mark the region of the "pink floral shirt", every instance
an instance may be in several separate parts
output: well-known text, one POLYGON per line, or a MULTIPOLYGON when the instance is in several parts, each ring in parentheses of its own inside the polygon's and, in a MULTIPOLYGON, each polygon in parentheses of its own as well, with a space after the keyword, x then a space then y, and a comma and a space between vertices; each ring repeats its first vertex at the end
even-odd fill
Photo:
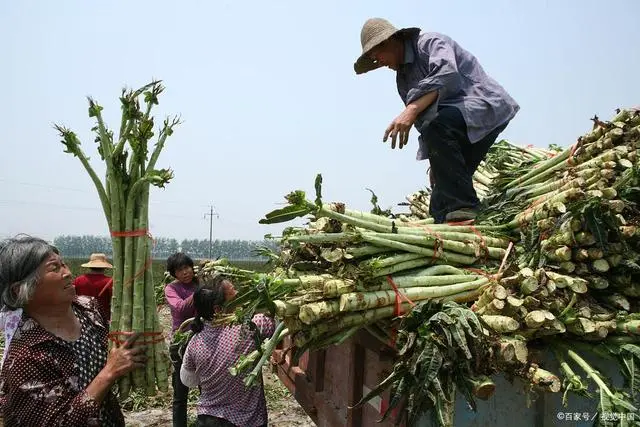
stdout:
MULTIPOLYGON (((91 398, 80 385, 79 369, 81 368, 72 349, 25 314, 21 319, 6 355, 0 376, 0 404, 5 425, 31 427, 67 426, 72 427, 100 426, 100 405, 91 398)), ((107 330, 99 313, 96 300, 90 297, 78 296, 72 305, 91 322, 106 350, 107 342, 107 330)), ((102 404, 102 411, 113 425, 124 426, 124 419, 118 403, 113 393, 109 392, 102 404)))

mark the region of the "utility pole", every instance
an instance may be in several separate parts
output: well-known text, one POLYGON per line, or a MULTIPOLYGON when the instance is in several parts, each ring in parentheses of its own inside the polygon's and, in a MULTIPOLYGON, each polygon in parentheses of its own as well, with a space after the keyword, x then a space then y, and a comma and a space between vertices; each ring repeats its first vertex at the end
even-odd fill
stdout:
POLYGON ((209 247, 209 258, 211 261, 212 257, 212 246, 213 240, 212 241, 213 232, 212 234, 213 226, 213 217, 219 218, 219 216, 217 212, 215 212, 214 207, 213 205, 210 205, 210 211, 204 214, 204 216, 205 220, 208 215, 210 220, 209 247))

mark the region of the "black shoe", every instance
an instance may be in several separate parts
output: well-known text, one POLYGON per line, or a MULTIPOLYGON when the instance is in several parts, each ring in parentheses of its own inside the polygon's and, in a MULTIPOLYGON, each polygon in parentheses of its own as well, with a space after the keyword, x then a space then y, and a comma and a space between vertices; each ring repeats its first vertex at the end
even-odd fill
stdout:
POLYGON ((475 220, 477 213, 476 211, 470 208, 462 208, 446 214, 445 219, 446 222, 460 222, 464 221, 475 220))

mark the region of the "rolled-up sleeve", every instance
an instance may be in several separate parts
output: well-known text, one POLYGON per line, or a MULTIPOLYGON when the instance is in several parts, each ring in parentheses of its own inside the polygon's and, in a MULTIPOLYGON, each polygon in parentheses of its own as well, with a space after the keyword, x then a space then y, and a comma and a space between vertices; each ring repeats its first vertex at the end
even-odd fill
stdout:
POLYGON ((188 344, 183 357, 183 361, 180 370, 180 378, 182 383, 189 388, 194 388, 201 384, 196 372, 196 365, 194 355, 194 351, 195 341, 191 340, 188 344))
POLYGON ((430 92, 437 91, 439 94, 438 99, 444 99, 459 92, 461 88, 461 77, 458 69, 455 52, 453 45, 450 41, 442 37, 432 36, 430 37, 422 37, 418 40, 416 53, 419 61, 427 62, 427 75, 417 83, 418 84, 408 90, 406 104, 409 104, 430 92))
POLYGON ((192 295, 185 299, 181 298, 178 293, 172 285, 167 285, 165 288, 165 297, 168 304, 174 313, 181 317, 186 317, 193 311, 194 307, 193 299, 193 295, 192 295))

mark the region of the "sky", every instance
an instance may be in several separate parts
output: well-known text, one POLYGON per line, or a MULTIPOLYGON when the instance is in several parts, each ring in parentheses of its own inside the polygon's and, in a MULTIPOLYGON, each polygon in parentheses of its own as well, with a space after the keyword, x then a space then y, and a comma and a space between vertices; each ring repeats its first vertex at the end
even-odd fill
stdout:
POLYGON ((168 140, 157 166, 171 168, 176 176, 165 189, 151 189, 150 230, 155 237, 209 238, 209 205, 219 214, 213 221, 213 239, 261 239, 267 233, 278 235, 283 225, 265 226, 257 223, 264 214, 283 205, 283 196, 294 189, 306 190, 312 199, 315 174, 322 173, 324 201, 342 201, 353 209, 370 210, 368 187, 376 193, 383 208, 394 207, 409 194, 426 186, 426 162, 415 161, 418 134, 413 128, 408 146, 400 151, 381 141, 385 128, 404 109, 395 86, 395 74, 387 68, 356 77, 352 65, 360 53, 360 30, 367 17, 384 17, 398 27, 416 27, 447 34, 477 57, 485 70, 511 94, 522 108, 500 137, 521 144, 568 146, 590 129, 592 116, 611 118, 616 108, 640 105, 640 27, 640 2, 633 0, 577 0, 525 2, 502 0, 396 1, 364 0, 307 2, 295 1, 108 1, 4 1, 0 6, 0 81, 3 85, 0 104, 0 238, 25 233, 49 239, 59 235, 109 234, 95 188, 77 158, 65 153, 52 124, 61 123, 76 131, 100 176, 104 171, 90 130, 93 125, 87 114, 86 96, 93 96, 104 108, 105 118, 112 128, 119 127, 119 97, 122 87, 139 87, 153 79, 162 79, 166 88, 155 115, 160 119, 178 113, 184 122, 168 140))

